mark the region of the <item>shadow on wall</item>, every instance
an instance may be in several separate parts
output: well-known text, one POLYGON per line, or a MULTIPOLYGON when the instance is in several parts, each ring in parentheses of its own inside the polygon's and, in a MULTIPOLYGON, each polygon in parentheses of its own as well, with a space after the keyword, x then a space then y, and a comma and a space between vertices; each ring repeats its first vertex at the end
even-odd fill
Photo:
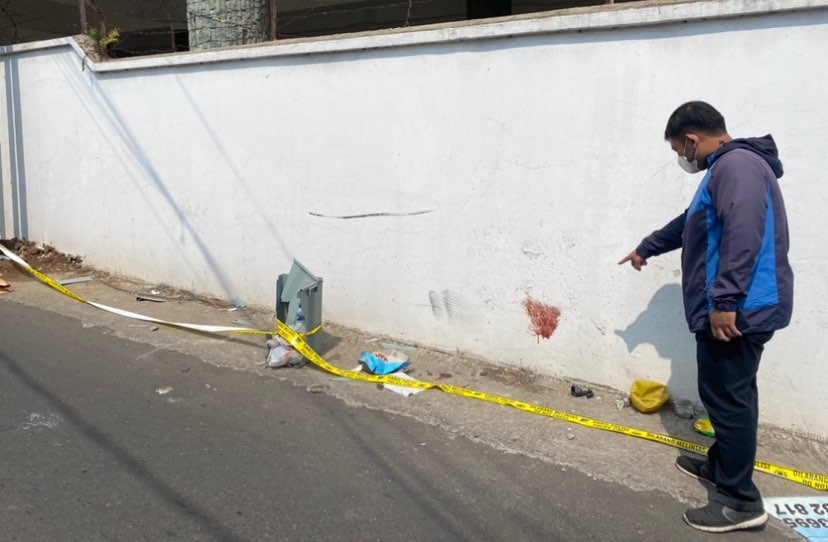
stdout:
POLYGON ((143 148, 133 130, 101 84, 97 75, 91 72, 78 71, 75 61, 64 57, 59 67, 78 98, 79 102, 99 128, 123 167, 130 180, 144 199, 146 207, 160 224, 167 224, 163 231, 175 246, 183 245, 184 236, 177 235, 162 211, 164 206, 176 216, 180 227, 194 244, 204 261, 194 262, 185 257, 184 263, 194 272, 206 267, 228 299, 241 303, 230 275, 218 260, 210 244, 193 224, 175 196, 166 179, 162 177, 152 159, 143 148), (146 188, 148 184, 154 187, 164 205, 159 205, 149 197, 146 188), (143 176, 132 174, 132 164, 138 167, 143 176))
POLYGON ((641 344, 650 344, 654 346, 659 356, 669 361, 671 365, 670 379, 666 383, 675 399, 688 399, 694 402, 698 402, 694 336, 689 332, 684 315, 681 286, 675 283, 664 285, 654 294, 645 310, 625 329, 614 332, 623 339, 630 353, 641 344))

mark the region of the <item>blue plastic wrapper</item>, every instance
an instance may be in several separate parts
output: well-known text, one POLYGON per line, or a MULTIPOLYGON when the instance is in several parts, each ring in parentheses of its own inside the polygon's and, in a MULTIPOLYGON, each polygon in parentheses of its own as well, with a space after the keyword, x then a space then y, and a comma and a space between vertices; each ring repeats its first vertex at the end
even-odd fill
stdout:
POLYGON ((374 374, 381 375, 385 375, 396 372, 405 368, 411 364, 410 360, 400 361, 386 361, 381 359, 369 352, 363 352, 360 357, 360 361, 365 364, 369 371, 374 374))

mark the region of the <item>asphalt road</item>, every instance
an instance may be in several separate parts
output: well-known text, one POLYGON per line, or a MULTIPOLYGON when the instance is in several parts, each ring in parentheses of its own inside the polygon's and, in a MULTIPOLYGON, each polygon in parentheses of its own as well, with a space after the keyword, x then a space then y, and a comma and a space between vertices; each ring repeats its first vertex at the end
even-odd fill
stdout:
POLYGON ((0 541, 308 540, 367 541, 539 540, 552 541, 786 540, 778 529, 722 536, 707 535, 686 527, 680 519, 685 506, 661 492, 636 492, 622 485, 595 480, 581 473, 526 456, 509 454, 429 425, 380 411, 353 407, 323 393, 312 393, 286 382, 245 371, 217 368, 199 359, 114 337, 105 327, 84 328, 79 321, 0 298, 0 541))

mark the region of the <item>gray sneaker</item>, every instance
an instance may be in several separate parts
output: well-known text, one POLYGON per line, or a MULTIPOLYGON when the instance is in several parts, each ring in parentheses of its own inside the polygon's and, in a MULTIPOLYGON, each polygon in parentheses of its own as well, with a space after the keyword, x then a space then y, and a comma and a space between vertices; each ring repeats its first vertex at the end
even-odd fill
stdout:
POLYGON ((677 458, 675 463, 676 467, 682 472, 705 483, 715 487, 715 482, 713 478, 705 473, 704 474, 703 467, 707 461, 703 459, 699 459, 682 455, 677 458))
POLYGON ((764 510, 756 511, 738 511, 727 507, 719 503, 711 501, 707 506, 700 508, 687 510, 683 517, 684 521, 692 527, 706 532, 719 533, 757 528, 763 526, 768 520, 768 515, 764 510))

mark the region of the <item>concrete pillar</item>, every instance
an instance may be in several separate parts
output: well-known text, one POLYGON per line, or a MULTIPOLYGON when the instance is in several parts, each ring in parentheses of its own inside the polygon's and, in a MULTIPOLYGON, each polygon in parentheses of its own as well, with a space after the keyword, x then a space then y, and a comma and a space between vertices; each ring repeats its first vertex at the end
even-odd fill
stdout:
POLYGON ((187 0, 189 40, 190 49, 194 50, 224 47, 262 42, 268 40, 269 32, 269 0, 187 0))

